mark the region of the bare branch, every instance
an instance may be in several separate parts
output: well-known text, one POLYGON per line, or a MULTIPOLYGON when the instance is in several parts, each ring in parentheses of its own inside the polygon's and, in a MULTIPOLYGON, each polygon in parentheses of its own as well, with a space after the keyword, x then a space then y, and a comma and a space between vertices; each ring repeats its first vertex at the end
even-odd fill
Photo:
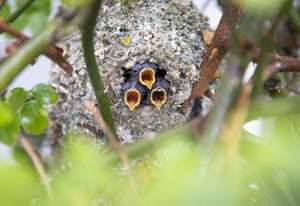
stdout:
POLYGON ((29 141, 24 137, 20 135, 19 134, 18 140, 21 144, 32 161, 36 170, 40 177, 44 185, 46 191, 49 198, 52 199, 53 195, 51 187, 49 183, 50 183, 50 179, 46 173, 42 163, 39 157, 38 156, 34 151, 29 141))
POLYGON ((279 72, 300 72, 300 59, 295 58, 286 56, 280 56, 272 54, 272 55, 269 56, 269 60, 270 64, 265 68, 263 75, 263 80, 267 80, 269 78, 273 75, 279 72))
MULTIPOLYGON (((268 65, 265 68, 263 74, 263 79, 264 81, 271 77, 273 75, 279 72, 300 72, 300 59, 292 57, 286 56, 282 56, 275 54, 269 54, 267 58, 268 65)), ((261 53, 260 49, 257 49, 254 54, 252 60, 253 62, 257 62, 260 57, 261 57, 261 53)))
MULTIPOLYGON (((68 64, 62 55, 62 50, 60 49, 56 46, 52 46, 45 50, 44 54, 50 59, 58 64, 69 76, 71 75, 73 70, 72 66, 68 64)), ((29 39, 29 38, 22 33, 17 30, 13 28, 9 25, 4 22, 0 19, 0 33, 3 32, 5 32, 17 38, 22 42, 24 42, 29 39)))
POLYGON ((82 103, 88 111, 92 114, 97 122, 109 139, 110 143, 115 150, 119 155, 127 171, 130 171, 130 161, 126 153, 123 149, 120 144, 117 140, 116 136, 114 134, 107 125, 95 106, 91 103, 87 101, 86 101, 82 103))
POLYGON ((217 29, 211 43, 206 52, 202 62, 200 66, 200 77, 201 79, 196 82, 193 86, 191 94, 189 98, 185 103, 183 107, 183 112, 186 112, 189 107, 190 107, 192 100, 203 95, 218 68, 220 63, 224 56, 227 52, 232 32, 236 29, 242 10, 240 6, 233 3, 229 2, 225 8, 224 12, 221 19, 217 29))

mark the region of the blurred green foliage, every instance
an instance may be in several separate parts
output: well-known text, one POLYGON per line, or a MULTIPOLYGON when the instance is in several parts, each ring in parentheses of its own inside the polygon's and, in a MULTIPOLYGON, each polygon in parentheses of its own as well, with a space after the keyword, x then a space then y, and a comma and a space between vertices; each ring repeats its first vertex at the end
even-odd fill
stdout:
POLYGON ((1 182, 0 191, 0 195, 1 193, 0 200, 2 205, 29 205, 34 202, 37 196, 42 194, 41 192, 43 189, 39 182, 38 178, 35 174, 33 170, 27 165, 7 165, 2 163, 0 165, 1 177, 0 184, 1 182))
MULTIPOLYGON (((45 0, 39 1, 35 0, 32 4, 21 13, 21 17, 15 19, 12 23, 12 27, 22 32, 25 28, 30 30, 33 34, 37 32, 44 27, 45 24, 47 24, 50 13, 51 5, 51 1, 49 0, 45 0)), ((4 4, 3 8, 0 11, 0 15, 4 20, 9 19, 14 12, 15 12, 25 4, 29 1, 28 0, 24 1, 25 0, 18 0, 14 1, 15 5, 16 8, 9 6, 14 4, 4 4)))
MULTIPOLYGON (((294 120, 300 116, 275 117, 276 129, 264 125, 263 130, 271 130, 268 137, 258 137, 260 142, 254 141, 254 139, 242 137, 240 141, 240 154, 233 159, 227 159, 222 151, 222 144, 217 145, 213 152, 200 152, 198 143, 190 137, 179 133, 175 136, 169 137, 168 144, 159 148, 155 148, 134 158, 131 163, 134 180, 130 179, 129 175, 125 173, 122 164, 118 162, 114 164, 110 163, 111 152, 99 152, 91 138, 78 135, 68 136, 63 155, 64 163, 48 169, 53 176, 51 184, 54 193, 52 201, 47 198, 33 170, 28 170, 26 164, 22 164, 22 168, 16 169, 20 166, 1 165, 0 188, 1 193, 0 200, 3 205, 22 205, 35 201, 40 205, 186 205, 299 205, 300 201, 298 194, 300 190, 300 180, 299 176, 300 168, 296 160, 300 153, 298 132, 294 120)), ((158 141, 162 137, 158 136, 158 141)))
POLYGON ((281 7, 283 3, 284 5, 285 0, 236 0, 236 2, 237 2, 244 6, 247 11, 254 14, 259 15, 266 15, 270 14, 275 12, 273 11, 279 10, 281 7))

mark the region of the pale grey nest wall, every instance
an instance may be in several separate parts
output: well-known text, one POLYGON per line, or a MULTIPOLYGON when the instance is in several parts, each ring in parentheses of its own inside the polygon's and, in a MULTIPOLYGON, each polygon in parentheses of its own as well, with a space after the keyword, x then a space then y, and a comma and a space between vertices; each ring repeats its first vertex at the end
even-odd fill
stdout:
MULTIPOLYGON (((180 112, 181 106, 190 94, 192 85, 199 77, 199 66, 206 48, 201 37, 201 31, 208 28, 207 20, 196 7, 186 1, 154 0, 142 0, 127 6, 122 6, 118 4, 111 6, 104 6, 99 15, 95 33, 95 53, 101 74, 106 84, 106 92, 111 100, 111 106, 118 135, 122 143, 128 143, 138 138, 143 138, 149 136, 154 132, 162 130, 184 122, 186 118, 180 112), (147 60, 158 64, 161 69, 167 70, 166 78, 171 82, 171 91, 168 95, 168 99, 165 105, 159 110, 151 106, 141 105, 131 112, 124 103, 120 88, 123 80, 121 67, 131 68, 135 62, 142 62, 147 60)), ((68 77, 58 68, 53 68, 50 81, 59 93, 59 100, 51 109, 52 119, 62 126, 63 133, 72 130, 79 130, 96 134, 101 136, 101 132, 93 118, 84 108, 82 104, 83 100, 96 101, 88 79, 83 58, 80 37, 79 33, 74 33, 62 44, 68 61, 74 68, 73 77, 68 77)))

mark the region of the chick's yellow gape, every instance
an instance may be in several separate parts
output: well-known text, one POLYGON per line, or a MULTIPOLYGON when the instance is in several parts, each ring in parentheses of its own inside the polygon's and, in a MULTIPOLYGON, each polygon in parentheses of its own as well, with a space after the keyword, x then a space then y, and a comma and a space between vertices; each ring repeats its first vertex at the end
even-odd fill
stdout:
POLYGON ((142 63, 136 63, 131 70, 130 68, 128 72, 124 76, 124 81, 121 87, 121 91, 123 92, 123 96, 125 104, 129 107, 130 111, 133 111, 138 105, 143 104, 148 104, 155 106, 159 111, 165 102, 166 104, 168 92, 170 87, 170 82, 165 79, 166 71, 158 68, 158 65, 153 63, 147 62, 142 63))

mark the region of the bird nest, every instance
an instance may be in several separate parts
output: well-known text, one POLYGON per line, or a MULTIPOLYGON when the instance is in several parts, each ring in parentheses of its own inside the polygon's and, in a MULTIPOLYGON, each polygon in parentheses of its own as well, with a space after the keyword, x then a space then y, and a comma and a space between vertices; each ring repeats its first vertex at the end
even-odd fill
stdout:
MULTIPOLYGON (((185 116, 180 112, 183 102, 189 97, 193 83, 199 79, 199 66, 206 48, 201 37, 201 32, 208 27, 207 18, 201 15, 200 11, 190 3, 183 4, 179 1, 163 0, 142 0, 128 5, 115 4, 111 6, 104 6, 100 12, 95 31, 94 47, 100 73, 105 83, 105 91, 111 101, 111 107, 119 140, 123 143, 129 143, 139 138, 151 137, 155 132, 175 126, 186 121, 185 116), (128 74, 138 65, 145 65, 144 76, 128 74), (125 93, 131 89, 135 89, 141 94, 133 93, 125 93), (157 69, 150 65, 156 65, 157 69)), ((88 78, 82 52, 80 34, 75 32, 62 44, 67 61, 75 68, 73 74, 69 78, 60 68, 52 68, 51 82, 59 95, 59 99, 50 111, 51 117, 62 129, 63 135, 71 130, 77 130, 101 137, 104 136, 96 122, 83 105, 84 100, 95 102, 95 97, 88 78)), ((140 74, 141 69, 137 72, 140 74)))

